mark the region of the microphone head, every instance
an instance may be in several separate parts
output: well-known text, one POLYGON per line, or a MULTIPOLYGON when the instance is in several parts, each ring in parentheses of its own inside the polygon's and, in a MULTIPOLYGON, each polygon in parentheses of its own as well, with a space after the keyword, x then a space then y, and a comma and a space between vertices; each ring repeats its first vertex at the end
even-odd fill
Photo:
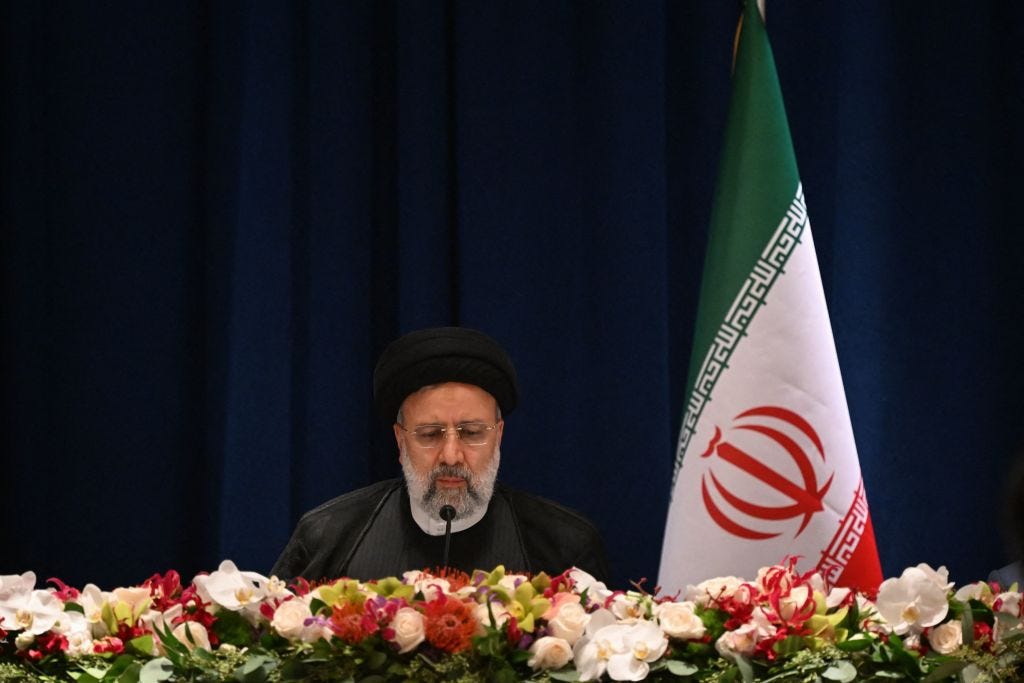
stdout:
POLYGON ((443 521, 449 522, 454 519, 457 513, 454 507, 450 505, 445 505, 440 508, 439 515, 443 521))

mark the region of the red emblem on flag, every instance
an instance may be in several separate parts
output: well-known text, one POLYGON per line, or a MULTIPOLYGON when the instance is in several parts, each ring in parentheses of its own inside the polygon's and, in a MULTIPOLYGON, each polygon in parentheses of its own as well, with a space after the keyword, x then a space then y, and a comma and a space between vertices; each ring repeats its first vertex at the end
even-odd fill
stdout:
MULTIPOLYGON (((794 538, 804 531, 814 514, 823 510, 822 500, 832 483, 833 473, 819 488, 814 459, 804 446, 810 444, 823 464, 826 459, 821 440, 809 422, 793 411, 775 406, 761 406, 743 412, 735 418, 733 429, 756 433, 762 437, 741 448, 723 439, 722 430, 716 426, 715 434, 701 458, 715 455, 763 485, 788 499, 784 505, 767 505, 746 499, 728 488, 711 469, 703 474, 701 484, 703 500, 710 517, 726 532, 746 539, 759 540, 777 537, 782 533, 751 528, 730 517, 716 499, 728 504, 731 509, 753 520, 771 522, 802 518, 794 538), (798 481, 794 481, 769 463, 779 459, 767 456, 780 456, 793 464, 786 468, 799 474, 798 481), (802 445, 793 437, 801 435, 806 443, 802 445)), ((745 486, 749 491, 758 488, 745 486)))

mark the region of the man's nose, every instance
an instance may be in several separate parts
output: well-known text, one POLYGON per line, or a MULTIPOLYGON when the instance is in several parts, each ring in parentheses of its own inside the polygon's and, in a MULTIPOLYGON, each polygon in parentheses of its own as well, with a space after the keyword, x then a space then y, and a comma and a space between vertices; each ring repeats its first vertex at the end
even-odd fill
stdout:
POLYGON ((444 433, 444 440, 440 448, 439 456, 442 462, 446 464, 458 464, 463 460, 462 447, 462 443, 458 432, 454 430, 449 430, 444 433))

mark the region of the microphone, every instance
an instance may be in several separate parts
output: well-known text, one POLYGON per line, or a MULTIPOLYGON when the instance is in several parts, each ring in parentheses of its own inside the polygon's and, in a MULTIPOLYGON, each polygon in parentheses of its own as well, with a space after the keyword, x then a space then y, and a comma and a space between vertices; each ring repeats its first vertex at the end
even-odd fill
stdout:
POLYGON ((457 514, 455 508, 450 505, 443 505, 439 511, 439 515, 446 523, 442 567, 447 568, 449 561, 449 556, 451 533, 451 522, 457 514))

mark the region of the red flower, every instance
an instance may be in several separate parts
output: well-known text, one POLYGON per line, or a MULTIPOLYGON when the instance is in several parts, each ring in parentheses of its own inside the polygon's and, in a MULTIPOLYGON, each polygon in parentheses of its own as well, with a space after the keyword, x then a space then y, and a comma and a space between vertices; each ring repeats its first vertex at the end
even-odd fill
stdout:
POLYGON ((53 592, 62 602, 66 602, 69 600, 73 600, 78 598, 80 594, 78 590, 72 587, 68 586, 62 581, 60 579, 51 577, 47 581, 56 585, 58 589, 53 592))
POLYGON ((973 626, 974 640, 975 644, 987 650, 991 650, 993 646, 993 629, 989 624, 982 622, 974 622, 973 626))
POLYGON ((433 572, 423 572, 431 574, 431 576, 448 581, 450 591, 455 592, 470 584, 470 576, 466 573, 460 570, 449 568, 438 568, 433 572))
POLYGON ((440 650, 451 653, 460 652, 470 647, 472 637, 476 629, 476 621, 467 605, 456 599, 441 595, 438 599, 424 604, 426 641, 440 650))
POLYGON ((522 639, 523 633, 519 628, 517 619, 513 616, 510 615, 506 623, 507 627, 507 639, 509 644, 514 647, 518 645, 522 639))
POLYGON ((570 575, 572 569, 567 569, 566 571, 552 578, 550 584, 543 594, 544 597, 550 599, 557 593, 561 591, 568 591, 572 590, 574 583, 570 575))
POLYGON ((107 637, 93 642, 93 651, 97 654, 111 653, 114 654, 120 654, 124 652, 124 645, 122 640, 116 637, 107 637))
POLYGON ((373 633, 377 629, 367 630, 368 623, 364 618, 365 614, 363 608, 351 603, 344 603, 341 607, 334 606, 330 620, 330 628, 339 638, 349 643, 358 643, 373 633))
POLYGON ((62 635, 51 632, 48 632, 36 637, 33 643, 34 647, 20 651, 16 654, 34 662, 38 662, 47 656, 67 650, 68 646, 67 638, 62 635))
POLYGON ((152 576, 144 582, 142 586, 149 587, 154 606, 158 611, 165 611, 174 605, 179 603, 182 591, 179 572, 170 570, 162 576, 158 573, 152 576))

